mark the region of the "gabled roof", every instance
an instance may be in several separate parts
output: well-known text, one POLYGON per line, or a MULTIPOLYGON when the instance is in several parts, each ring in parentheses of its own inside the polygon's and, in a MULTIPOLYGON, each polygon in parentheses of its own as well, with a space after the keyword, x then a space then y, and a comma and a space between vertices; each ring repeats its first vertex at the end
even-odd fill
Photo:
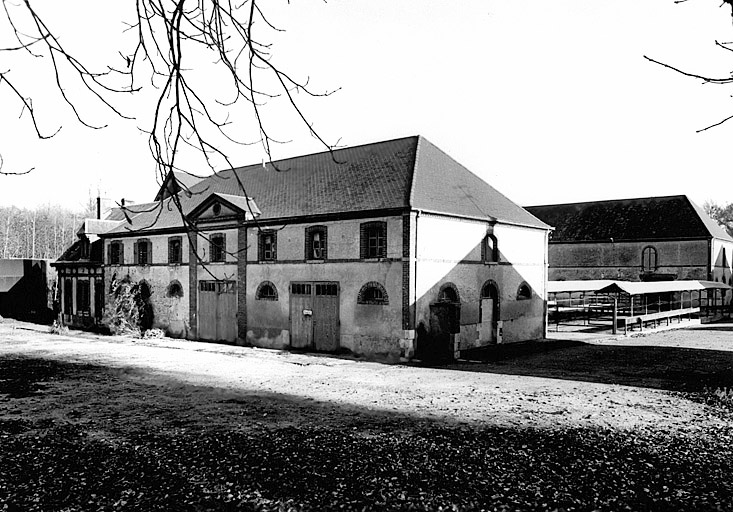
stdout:
POLYGON ((169 171, 160 187, 154 201, 159 201, 168 197, 171 195, 178 194, 181 190, 186 191, 203 179, 196 176, 194 176, 182 171, 169 171))
MULTIPOLYGON (((219 172, 190 186, 191 198, 186 194, 177 195, 186 216, 213 193, 229 196, 250 197, 260 209, 259 221, 286 219, 309 216, 387 210, 404 211, 411 208, 446 214, 517 224, 542 229, 550 229, 547 225, 511 201, 421 136, 408 137, 280 160, 271 164, 257 164, 219 172)), ((156 222, 154 213, 145 212, 132 216, 132 226, 120 224, 110 233, 120 233, 154 224, 156 229, 182 226, 180 215, 167 197, 162 203, 162 208, 156 222)))
POLYGON ((550 243, 560 242, 607 241, 611 239, 617 241, 659 240, 667 239, 714 238, 733 241, 731 237, 697 205, 684 195, 640 198, 525 207, 529 212, 555 228, 550 243))

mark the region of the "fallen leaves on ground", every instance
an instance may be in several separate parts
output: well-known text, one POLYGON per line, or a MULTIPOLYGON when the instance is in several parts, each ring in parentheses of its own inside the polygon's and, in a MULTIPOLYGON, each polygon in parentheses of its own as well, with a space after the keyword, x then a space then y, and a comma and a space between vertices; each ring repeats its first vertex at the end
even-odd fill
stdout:
MULTIPOLYGON (((253 419, 246 400, 225 405, 242 409, 242 422, 178 424, 158 418, 156 408, 111 432, 83 416, 49 414, 40 418, 18 413, 0 415, 0 511, 163 510, 247 510, 268 511, 339 510, 727 510, 733 502, 733 428, 667 432, 653 429, 620 431, 600 428, 510 428, 438 423, 406 416, 380 417, 368 421, 344 419, 296 425, 253 419)), ((21 409, 30 400, 45 400, 53 408, 53 383, 66 379, 90 379, 101 393, 113 393, 122 376, 108 375, 96 367, 39 360, 17 360, 0 368, 0 392, 21 409)), ((153 402, 162 391, 141 385, 123 393, 149 394, 153 402)), ((129 396, 133 407, 141 397, 129 396)), ((331 416, 339 409, 322 410, 331 416)))

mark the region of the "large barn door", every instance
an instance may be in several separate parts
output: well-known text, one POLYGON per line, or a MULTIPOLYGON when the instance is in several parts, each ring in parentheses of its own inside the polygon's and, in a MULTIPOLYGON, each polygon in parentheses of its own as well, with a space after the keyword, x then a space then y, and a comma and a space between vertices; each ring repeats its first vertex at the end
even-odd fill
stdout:
POLYGON ((213 341, 235 341, 237 336, 236 315, 237 304, 236 299, 236 283, 232 281, 221 281, 212 280, 208 281, 199 281, 198 322, 199 339, 213 341))
POLYGON ((339 346, 340 331, 339 318, 339 304, 338 283, 315 283, 315 292, 313 314, 313 322, 315 349, 318 351, 335 351, 339 346))
POLYGON ((311 348, 313 337, 313 315, 312 283, 291 283, 290 304, 291 331, 290 334, 292 348, 311 348))
POLYGON ((339 287, 337 282, 313 283, 291 282, 290 307, 291 329, 291 347, 329 352, 334 351, 339 347, 340 332, 339 309, 339 287))

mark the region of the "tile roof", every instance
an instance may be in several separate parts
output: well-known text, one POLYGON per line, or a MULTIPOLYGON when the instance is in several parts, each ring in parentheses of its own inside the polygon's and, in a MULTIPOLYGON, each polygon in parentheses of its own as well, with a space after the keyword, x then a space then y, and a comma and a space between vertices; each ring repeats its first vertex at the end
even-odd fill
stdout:
MULTIPOLYGON (((261 211, 259 221, 318 215, 394 209, 399 210, 414 208, 454 215, 483 218, 547 229, 545 224, 508 199, 421 136, 408 137, 280 160, 270 164, 257 164, 219 172, 191 186, 192 197, 182 194, 179 198, 186 215, 213 193, 251 197, 261 211)), ((130 212, 153 208, 154 212, 140 212, 133 216, 133 229, 155 225, 156 229, 182 226, 180 215, 171 204, 172 197, 160 203, 130 206, 130 212)), ((131 227, 121 224, 111 233, 124 233, 131 227)))
POLYGON ((529 212, 555 228, 550 242, 594 241, 648 240, 692 238, 716 238, 733 241, 733 239, 698 206, 683 195, 676 196, 652 197, 525 207, 529 212))

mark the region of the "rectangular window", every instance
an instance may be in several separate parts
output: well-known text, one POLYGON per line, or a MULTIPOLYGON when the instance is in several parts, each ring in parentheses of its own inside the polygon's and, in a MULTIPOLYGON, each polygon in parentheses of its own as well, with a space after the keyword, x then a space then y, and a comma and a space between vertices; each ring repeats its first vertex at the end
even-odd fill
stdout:
POLYGON ((316 296, 338 296, 338 287, 336 283, 319 283, 315 285, 316 291, 316 296))
POLYGON ((118 265, 123 263, 123 242, 111 242, 109 246, 108 262, 112 265, 118 265))
POLYGON ((134 246, 135 254, 135 263, 139 265, 147 265, 152 263, 152 245, 149 240, 141 239, 136 242, 134 246))
POLYGON ((291 293, 294 295, 311 295, 311 284, 307 283, 291 283, 291 293))
POLYGON ((361 224, 360 229, 361 240, 360 241, 360 256, 362 259, 385 258, 387 253, 386 222, 381 221, 371 222, 361 224))
POLYGON ((77 310, 77 314, 88 313, 90 310, 90 282, 86 279, 78 279, 76 285, 76 296, 77 300, 76 303, 77 310))
POLYGON ((277 259, 276 245, 277 239, 277 233, 274 231, 261 231, 259 234, 259 261, 273 261, 277 259))
POLYGON ((306 229, 306 244, 305 251, 307 260, 323 260, 327 259, 327 228, 324 226, 312 226, 307 228, 306 229))
POLYGON ((182 263, 182 239, 179 235, 175 237, 170 237, 168 240, 168 262, 171 264, 178 264, 182 263))
POLYGON ((98 318, 102 318, 104 310, 105 294, 105 288, 103 279, 99 278, 96 278, 94 284, 95 315, 98 318))
POLYGON ((63 299, 64 307, 64 314, 70 315, 73 314, 73 290, 72 279, 68 278, 64 280, 64 295, 63 299))
POLYGON ((210 240, 210 262, 224 262, 226 259, 226 239, 224 234, 219 233, 211 235, 210 240))

